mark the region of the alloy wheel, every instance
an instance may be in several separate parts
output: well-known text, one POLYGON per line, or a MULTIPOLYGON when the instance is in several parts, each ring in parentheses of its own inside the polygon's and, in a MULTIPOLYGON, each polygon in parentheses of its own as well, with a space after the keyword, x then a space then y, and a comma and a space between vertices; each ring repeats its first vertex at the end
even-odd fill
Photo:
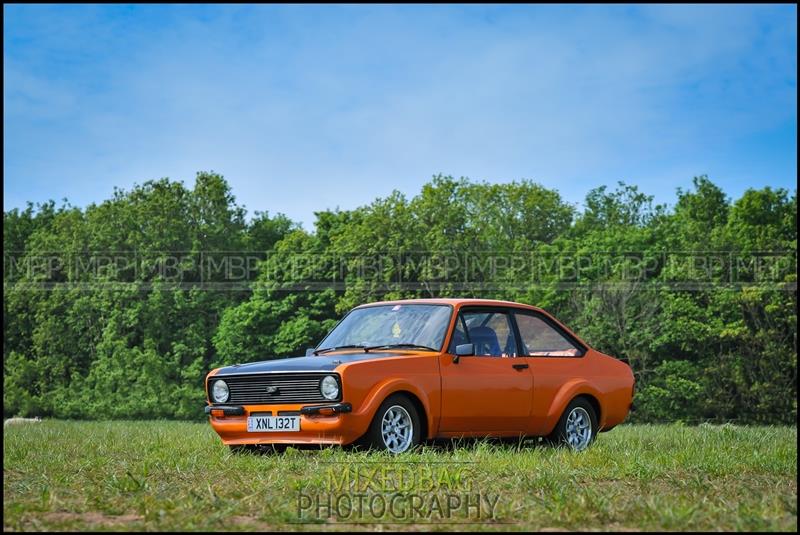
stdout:
POLYGON ((409 449, 411 445, 413 436, 413 422, 411 416, 405 408, 399 405, 393 405, 385 411, 381 424, 381 434, 384 444, 389 451, 393 453, 401 453, 409 449))
POLYGON ((575 407, 569 414, 566 420, 566 441, 569 446, 576 451, 580 451, 586 448, 590 442, 592 437, 592 421, 587 411, 582 407, 575 407))

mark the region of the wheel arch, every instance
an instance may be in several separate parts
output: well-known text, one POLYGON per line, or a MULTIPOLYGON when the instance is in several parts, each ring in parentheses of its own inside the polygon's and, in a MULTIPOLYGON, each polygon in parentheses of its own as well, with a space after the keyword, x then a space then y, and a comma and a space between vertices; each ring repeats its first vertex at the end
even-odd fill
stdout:
POLYGON ((584 393, 576 396, 571 399, 570 403, 577 399, 586 399, 592 407, 595 412, 595 416, 599 427, 602 420, 602 409, 599 400, 593 395, 588 393, 584 393))
POLYGON ((580 397, 587 399, 587 400, 595 411, 598 425, 598 432, 603 429, 606 415, 601 402, 602 395, 591 384, 584 380, 575 380, 564 384, 560 391, 556 395, 550 408, 546 420, 546 424, 543 430, 545 435, 549 435, 553 431, 564 412, 572 401, 580 397))
POLYGON ((384 383, 372 391, 365 404, 367 411, 368 417, 364 432, 366 433, 379 408, 384 401, 393 395, 399 394, 407 397, 417 410, 420 418, 422 428, 420 436, 425 440, 430 438, 435 431, 435 423, 433 420, 434 415, 430 409, 430 401, 427 396, 413 385, 402 381, 395 380, 384 383))
POLYGON ((428 414, 422 402, 414 393, 407 390, 398 390, 391 393, 387 396, 384 399, 381 403, 393 396, 398 395, 406 397, 414 406, 418 413, 421 425, 420 436, 424 439, 429 437, 428 414))

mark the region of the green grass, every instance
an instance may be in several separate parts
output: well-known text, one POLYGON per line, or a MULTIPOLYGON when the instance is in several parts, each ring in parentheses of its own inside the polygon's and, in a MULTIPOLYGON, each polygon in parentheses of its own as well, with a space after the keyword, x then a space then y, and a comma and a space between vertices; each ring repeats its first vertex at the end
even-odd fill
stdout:
MULTIPOLYGON (((413 474, 462 471, 470 492, 498 498, 494 518, 456 526, 447 522, 465 521, 465 515, 428 519, 416 517, 381 527, 399 529, 533 530, 537 529, 624 530, 797 530, 797 429, 792 427, 684 426, 625 425, 602 435, 588 451, 577 453, 545 446, 511 445, 479 441, 451 447, 425 447, 421 451, 395 458, 382 454, 329 448, 322 450, 290 450, 280 455, 231 455, 207 424, 168 422, 45 422, 4 427, 4 530, 251 530, 350 529, 376 531, 378 524, 399 520, 391 516, 350 518, 375 524, 318 525, 298 516, 298 495, 329 492, 329 474, 388 467, 390 478, 407 468, 413 474)), ((433 494, 444 496, 449 490, 440 486, 433 494)), ((430 497, 420 485, 416 493, 430 497)))

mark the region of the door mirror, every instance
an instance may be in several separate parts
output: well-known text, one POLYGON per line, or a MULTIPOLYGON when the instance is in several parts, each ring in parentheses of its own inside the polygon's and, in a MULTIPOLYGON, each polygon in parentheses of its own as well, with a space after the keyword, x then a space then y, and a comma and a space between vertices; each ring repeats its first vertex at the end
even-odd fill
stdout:
POLYGON ((456 347, 456 356, 473 356, 475 353, 475 348, 473 343, 469 343, 467 344, 461 344, 456 347))
POLYGON ((305 354, 307 356, 313 356, 315 353, 316 349, 312 347, 311 348, 307 348, 305 354))
POLYGON ((467 344, 460 344, 456 346, 455 355, 453 359, 453 363, 458 363, 460 356, 471 356, 475 354, 475 346, 471 343, 467 344))

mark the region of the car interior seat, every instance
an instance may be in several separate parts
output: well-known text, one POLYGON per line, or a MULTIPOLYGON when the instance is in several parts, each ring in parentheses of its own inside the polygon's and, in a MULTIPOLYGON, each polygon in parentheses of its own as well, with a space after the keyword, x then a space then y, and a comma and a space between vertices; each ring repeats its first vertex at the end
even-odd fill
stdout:
POLYGON ((497 335, 494 330, 489 327, 483 326, 479 326, 470 328, 469 333, 470 338, 475 347, 475 355, 482 355, 501 356, 501 350, 497 335))

